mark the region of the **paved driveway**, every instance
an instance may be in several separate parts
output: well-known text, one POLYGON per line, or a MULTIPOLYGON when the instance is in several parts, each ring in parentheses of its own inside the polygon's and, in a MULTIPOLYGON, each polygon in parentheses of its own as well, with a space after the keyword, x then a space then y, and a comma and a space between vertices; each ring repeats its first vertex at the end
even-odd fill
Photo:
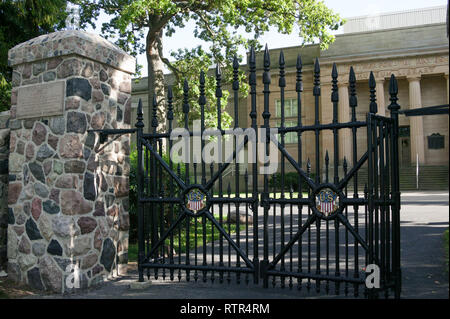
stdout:
MULTIPOLYGON (((442 234, 449 224, 449 197, 448 192, 428 192, 424 193, 406 192, 402 194, 401 227, 401 245, 402 277, 403 283, 402 298, 448 298, 449 288, 448 275, 445 271, 445 265, 442 234)), ((230 283, 221 284, 201 281, 201 274, 198 282, 163 281, 160 276, 158 280, 152 279, 152 285, 144 290, 133 290, 129 289, 130 282, 137 281, 137 271, 131 271, 128 276, 108 281, 100 287, 90 289, 86 292, 69 295, 36 296, 32 298, 128 298, 139 299, 143 298, 158 299, 200 299, 211 298, 251 299, 319 298, 346 298, 343 294, 336 296, 316 293, 313 289, 309 292, 304 288, 301 290, 276 287, 265 289, 260 286, 230 283)))

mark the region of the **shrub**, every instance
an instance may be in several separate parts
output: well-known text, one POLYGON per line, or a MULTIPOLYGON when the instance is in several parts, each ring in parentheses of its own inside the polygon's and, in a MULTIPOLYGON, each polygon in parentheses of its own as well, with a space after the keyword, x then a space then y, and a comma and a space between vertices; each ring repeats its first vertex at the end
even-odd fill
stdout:
MULTIPOLYGON (((130 212, 129 210, 130 221, 129 240, 131 244, 137 242, 138 235, 137 230, 138 225, 137 206, 137 202, 138 198, 137 194, 138 190, 137 188, 138 172, 138 155, 137 148, 135 144, 131 145, 130 162, 130 174, 129 179, 130 187, 129 194, 130 212)), ((161 169, 163 170, 162 179, 163 179, 162 183, 165 195, 169 194, 170 180, 171 182, 172 178, 169 174, 163 167, 158 165, 158 170, 161 169)), ((184 181, 185 168, 184 165, 180 165, 180 173, 184 181)), ((170 163, 170 158, 167 154, 163 154, 162 157, 166 163, 170 163)), ((174 180, 173 183, 175 195, 180 191, 174 180)), ((148 179, 144 178, 144 184, 147 185, 152 182, 148 177, 148 179)), ((177 171, 177 164, 173 164, 174 170, 176 174, 177 171)), ((165 215, 167 215, 169 208, 167 204, 166 206, 165 215)), ((159 180, 157 180, 157 184, 159 185, 159 180)), ((158 175, 159 178, 159 172, 158 175)))
MULTIPOLYGON (((285 187, 284 190, 285 192, 289 192, 291 187, 294 192, 297 192, 299 188, 299 176, 298 172, 285 172, 284 177, 284 183, 285 187)), ((282 183, 281 182, 281 178, 282 176, 280 172, 278 172, 274 174, 270 177, 269 184, 270 189, 281 190, 282 183)), ((302 191, 304 191, 308 190, 308 186, 305 180, 302 177, 302 191)), ((314 179, 314 173, 309 176, 313 179, 314 179)))

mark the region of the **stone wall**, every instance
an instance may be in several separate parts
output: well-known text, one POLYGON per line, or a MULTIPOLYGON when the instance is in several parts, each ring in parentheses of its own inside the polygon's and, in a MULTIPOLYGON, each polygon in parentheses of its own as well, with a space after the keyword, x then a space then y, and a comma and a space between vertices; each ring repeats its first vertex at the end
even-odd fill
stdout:
POLYGON ((0 272, 4 271, 6 270, 7 254, 7 238, 8 216, 8 204, 7 200, 8 192, 8 168, 9 146, 9 141, 10 131, 8 127, 9 122, 10 112, 8 111, 0 113, 0 272))
MULTIPOLYGON (((8 276, 16 281, 26 283, 35 288, 63 292, 94 285, 109 277, 122 274, 126 271, 129 221, 128 207, 130 135, 110 137, 107 142, 100 144, 98 134, 87 130, 109 128, 130 128, 131 88, 131 75, 135 69, 135 60, 120 49, 98 36, 78 31, 62 31, 39 37, 21 44, 9 51, 9 62, 13 69, 13 83, 10 128, 9 183, 8 201, 9 209, 8 242, 8 276), (62 110, 60 115, 56 108, 50 112, 53 116, 46 116, 33 109, 29 115, 23 115, 25 106, 24 97, 32 88, 39 93, 39 88, 57 87, 59 82, 63 83, 62 110)), ((53 96, 37 95, 35 108, 39 108, 40 99, 47 99, 54 104, 53 96)))

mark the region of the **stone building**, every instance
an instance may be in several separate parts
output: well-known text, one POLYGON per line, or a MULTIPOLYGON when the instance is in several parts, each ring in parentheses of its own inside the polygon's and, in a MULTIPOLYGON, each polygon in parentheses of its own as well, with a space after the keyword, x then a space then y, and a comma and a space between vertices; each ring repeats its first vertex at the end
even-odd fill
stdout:
MULTIPOLYGON (((319 59, 321 71, 321 93, 319 117, 320 123, 332 123, 331 73, 333 61, 337 64, 339 76, 339 122, 350 122, 351 115, 348 96, 348 82, 350 65, 356 73, 358 102, 356 120, 365 120, 365 116, 369 109, 369 91, 368 82, 370 71, 375 73, 378 114, 389 116, 389 103, 388 84, 390 75, 394 74, 398 78, 399 94, 399 103, 402 110, 449 104, 449 46, 445 20, 446 6, 442 6, 374 16, 350 18, 345 25, 343 34, 337 35, 334 43, 326 50, 320 50, 318 44, 296 47, 283 48, 286 65, 285 111, 286 117, 286 126, 295 126, 297 122, 297 94, 295 90, 295 67, 297 55, 301 55, 303 63, 302 125, 314 124, 313 70, 315 58, 319 59)), ((447 115, 408 117, 400 115, 399 155, 403 189, 416 188, 416 175, 417 163, 419 168, 419 187, 423 189, 440 188, 448 189, 449 124, 447 115)), ((281 49, 270 49, 271 64, 270 106, 270 123, 273 128, 280 125, 280 90, 278 86, 278 57, 281 49)), ((262 114, 264 97, 262 91, 263 52, 257 52, 257 100, 258 126, 263 124, 262 114)), ((339 141, 339 160, 342 165, 343 157, 352 158, 352 148, 349 130, 340 130, 339 141)), ((333 163, 333 140, 331 132, 321 132, 320 137, 320 151, 321 165, 324 166, 325 151, 329 151, 330 163, 333 163)), ((303 141, 303 165, 310 158, 314 170, 315 157, 314 134, 305 133, 303 141)), ((250 127, 250 98, 240 100, 240 127, 250 127)), ((138 98, 143 98, 144 106, 148 105, 147 101, 146 78, 133 87, 133 107, 137 105, 138 98)), ((297 139, 296 132, 286 136, 286 148, 293 157, 297 157, 297 139)), ((366 150, 366 130, 359 130, 357 150, 359 158, 366 150)), ((228 106, 228 114, 233 114, 231 100, 228 106)), ((241 65, 243 69, 248 70, 248 65, 241 65)), ((136 112, 134 108, 133 120, 136 112)))

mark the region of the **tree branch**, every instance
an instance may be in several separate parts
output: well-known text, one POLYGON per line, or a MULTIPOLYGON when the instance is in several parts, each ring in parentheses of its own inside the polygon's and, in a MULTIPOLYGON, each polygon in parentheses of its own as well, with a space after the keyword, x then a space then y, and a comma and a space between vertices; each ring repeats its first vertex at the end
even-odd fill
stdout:
POLYGON ((181 81, 180 80, 180 73, 182 76, 182 72, 171 63, 168 59, 164 57, 163 52, 163 50, 161 38, 157 38, 157 47, 160 58, 163 63, 172 71, 176 78, 177 82, 181 81))
POLYGON ((202 13, 196 10, 197 11, 194 11, 204 23, 205 25, 206 30, 209 32, 212 37, 216 37, 217 35, 217 33, 212 30, 209 25, 209 22, 206 17, 204 17, 202 13))

